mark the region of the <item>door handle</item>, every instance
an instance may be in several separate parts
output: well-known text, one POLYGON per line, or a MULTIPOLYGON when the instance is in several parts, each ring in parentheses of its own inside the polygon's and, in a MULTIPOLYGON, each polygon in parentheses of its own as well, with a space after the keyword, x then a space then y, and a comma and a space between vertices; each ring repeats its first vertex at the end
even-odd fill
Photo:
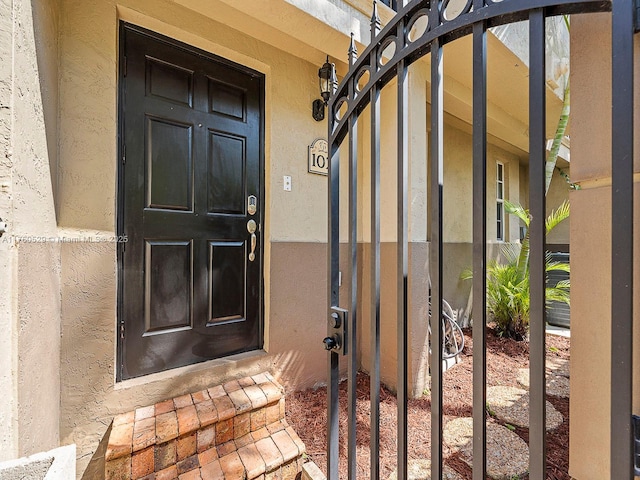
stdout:
POLYGON ((257 227, 257 223, 252 219, 247 222, 247 229, 251 236, 250 239, 251 245, 251 249, 248 258, 252 263, 255 259, 255 251, 257 242, 257 238, 255 234, 257 227))

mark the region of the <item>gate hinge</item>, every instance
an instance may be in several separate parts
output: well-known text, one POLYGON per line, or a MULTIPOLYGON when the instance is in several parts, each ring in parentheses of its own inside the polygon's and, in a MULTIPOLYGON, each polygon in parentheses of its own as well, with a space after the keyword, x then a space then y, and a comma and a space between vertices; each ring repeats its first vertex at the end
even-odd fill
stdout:
POLYGON ((125 330, 125 326, 123 321, 120 325, 120 339, 124 340, 125 330))
POLYGON ((126 164, 126 144, 123 144, 122 159, 122 164, 126 164))

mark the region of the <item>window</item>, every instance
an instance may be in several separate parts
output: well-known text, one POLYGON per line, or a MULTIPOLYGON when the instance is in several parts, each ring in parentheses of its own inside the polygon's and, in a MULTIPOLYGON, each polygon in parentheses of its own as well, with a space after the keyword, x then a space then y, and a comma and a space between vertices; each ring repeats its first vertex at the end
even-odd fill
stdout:
POLYGON ((504 165, 499 162, 496 165, 496 216, 497 238, 498 241, 505 241, 504 232, 504 182, 504 165))

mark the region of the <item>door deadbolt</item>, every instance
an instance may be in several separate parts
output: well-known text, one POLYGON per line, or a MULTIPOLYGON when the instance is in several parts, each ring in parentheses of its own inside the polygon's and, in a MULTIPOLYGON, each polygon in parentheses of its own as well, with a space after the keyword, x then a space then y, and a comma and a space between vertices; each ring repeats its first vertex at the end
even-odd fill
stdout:
POLYGON ((249 215, 253 215, 256 213, 257 209, 257 200, 256 196, 252 195, 250 195, 247 200, 247 210, 249 215))
POLYGON ((347 344, 349 339, 348 334, 348 311, 336 306, 332 306, 329 315, 328 336, 323 339, 324 348, 328 351, 330 351, 344 355, 349 354, 347 344))

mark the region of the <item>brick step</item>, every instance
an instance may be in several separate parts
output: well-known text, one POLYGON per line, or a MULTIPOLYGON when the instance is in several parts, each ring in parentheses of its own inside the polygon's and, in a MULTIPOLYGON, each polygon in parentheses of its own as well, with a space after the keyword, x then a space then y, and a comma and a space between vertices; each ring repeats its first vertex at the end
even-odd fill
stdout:
POLYGON ((212 479, 237 480, 258 478, 264 475, 285 480, 294 478, 301 468, 304 445, 285 419, 283 389, 267 372, 164 401, 116 416, 113 422, 105 457, 105 480, 172 480, 212 479))
POLYGON ((156 473, 155 480, 161 480, 175 478, 182 480, 212 480, 216 479, 233 480, 251 480, 255 479, 266 480, 294 480, 302 468, 305 447, 293 429, 283 420, 251 433, 222 445, 208 449, 197 455, 198 465, 189 464, 197 460, 192 457, 166 469, 156 473))

